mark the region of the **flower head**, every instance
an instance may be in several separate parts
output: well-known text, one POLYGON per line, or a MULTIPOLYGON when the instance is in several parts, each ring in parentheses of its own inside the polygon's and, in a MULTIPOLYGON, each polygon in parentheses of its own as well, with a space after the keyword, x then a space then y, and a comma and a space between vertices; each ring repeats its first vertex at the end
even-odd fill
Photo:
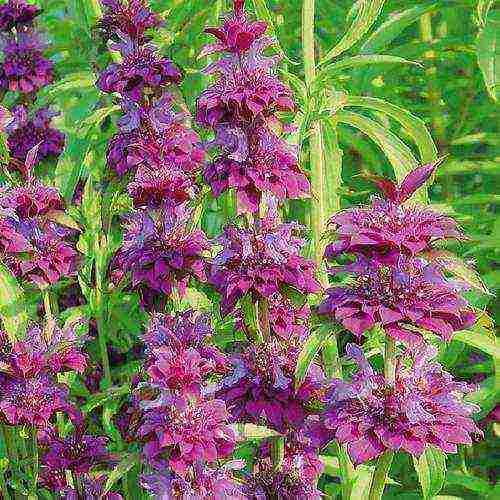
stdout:
POLYGON ((148 6, 146 0, 100 0, 104 7, 104 14, 99 24, 104 40, 115 39, 120 35, 126 35, 140 44, 147 41, 146 30, 161 26, 162 22, 159 18, 148 6))
POLYGON ((297 224, 279 224, 275 218, 269 215, 262 220, 259 230, 240 229, 233 226, 227 226, 217 242, 223 248, 214 259, 209 280, 222 295, 221 310, 224 315, 234 311, 237 301, 249 293, 255 301, 258 297, 268 298, 282 291, 283 287, 289 286, 302 293, 316 293, 320 288, 314 275, 315 267, 313 262, 300 256, 299 252, 304 243, 296 234, 299 228, 297 224))
POLYGON ((123 60, 120 64, 111 64, 100 76, 96 84, 103 92, 110 93, 117 92, 130 99, 139 102, 142 98, 145 89, 155 92, 170 83, 179 84, 182 78, 181 72, 169 59, 161 58, 157 55, 155 47, 148 45, 137 47, 130 39, 126 39, 116 47, 122 52, 123 60))
POLYGON ((13 109, 13 121, 7 126, 8 138, 8 144, 11 156, 25 163, 27 155, 35 146, 38 146, 34 162, 35 164, 49 157, 56 158, 62 153, 65 143, 65 138, 63 133, 56 129, 50 126, 51 121, 58 113, 53 112, 46 108, 42 108, 36 111, 31 118, 26 107, 19 105, 13 109))
POLYGON ((29 4, 22 0, 9 0, 8 2, 0 6, 0 31, 5 32, 9 32, 14 28, 18 29, 22 27, 30 26, 35 18, 40 14, 41 10, 38 6, 29 4))
POLYGON ((220 400, 203 400, 193 399, 189 400, 173 396, 166 392, 161 392, 157 400, 149 402, 143 402, 144 414, 143 421, 138 433, 140 438, 145 438, 147 442, 144 451, 147 457, 151 460, 168 451, 168 463, 172 470, 181 476, 185 476, 190 466, 201 460, 210 463, 227 456, 233 451, 236 439, 235 433, 227 423, 229 416, 224 402, 220 400))
POLYGON ((51 83, 53 79, 53 63, 43 56, 44 45, 41 41, 38 36, 30 32, 17 33, 17 38, 11 38, 6 41, 3 48, 4 55, 4 59, 0 74, 0 87, 6 90, 17 91, 24 93, 29 93, 36 92, 43 87, 51 83))
POLYGON ((414 325, 437 334, 447 341, 451 340, 454 332, 468 327, 473 323, 475 316, 465 300, 461 298, 457 286, 446 279, 440 268, 421 259, 399 255, 388 261, 371 259, 360 256, 356 262, 343 268, 354 275, 354 282, 346 286, 334 287, 326 291, 327 297, 319 307, 319 312, 333 317, 346 328, 359 337, 377 324, 381 324, 385 331, 396 339, 411 343, 420 341, 420 335, 408 327, 414 325))
POLYGON ((240 353, 236 354, 232 357, 233 370, 220 383, 216 395, 226 401, 230 412, 232 421, 267 425, 280 432, 302 425, 308 413, 308 404, 310 399, 319 397, 323 384, 323 375, 320 367, 314 364, 310 367, 307 377, 297 392, 294 387, 294 375, 298 356, 300 349, 294 346, 286 345, 276 340, 254 346, 250 346, 240 353))
POLYGON ((146 287, 157 293, 171 294, 172 290, 176 287, 183 291, 190 276, 194 276, 201 281, 205 281, 205 262, 204 253, 210 249, 210 244, 202 231, 196 229, 190 230, 188 224, 190 213, 184 209, 180 208, 176 211, 162 211, 158 213, 139 211, 135 213, 129 218, 124 237, 124 242, 116 258, 116 267, 131 273, 133 287, 146 287))
POLYGON ((333 380, 327 408, 324 414, 324 425, 334 431, 337 440, 347 444, 349 454, 356 465, 376 457, 387 450, 402 450, 419 457, 427 447, 432 445, 440 448, 446 453, 456 453, 458 444, 472 444, 471 434, 482 434, 470 416, 479 409, 463 400, 463 396, 475 389, 465 383, 453 381, 451 375, 444 371, 439 364, 431 361, 438 352, 432 347, 422 344, 412 353, 413 363, 407 369, 400 360, 396 370, 395 383, 390 383, 381 375, 375 372, 364 357, 360 348, 351 344, 347 349, 348 354, 357 362, 358 370, 351 382, 333 380))

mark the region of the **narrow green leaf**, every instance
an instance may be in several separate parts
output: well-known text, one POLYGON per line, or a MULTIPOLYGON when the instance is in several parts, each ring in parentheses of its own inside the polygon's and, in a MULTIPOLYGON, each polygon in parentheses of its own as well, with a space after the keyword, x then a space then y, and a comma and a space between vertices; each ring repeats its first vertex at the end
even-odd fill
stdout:
POLYGON ((275 46, 278 52, 284 60, 293 65, 298 65, 299 63, 290 59, 286 54, 279 41, 276 31, 274 23, 274 19, 267 5, 266 0, 253 0, 254 9, 258 17, 259 18, 267 22, 268 25, 267 32, 270 36, 274 38, 275 42, 275 46))
POLYGON ((388 45, 407 27, 420 18, 424 14, 431 11, 437 7, 438 2, 425 2, 400 13, 392 16, 379 27, 368 39, 361 48, 361 52, 365 54, 373 54, 385 50, 388 45))
POLYGON ((132 453, 125 455, 112 471, 110 473, 105 484, 102 492, 104 495, 110 492, 112 487, 123 477, 127 474, 138 461, 139 457, 138 453, 132 453))
POLYGON ((23 291, 10 271, 6 266, 0 263, 0 316, 5 330, 11 342, 24 338, 26 330, 28 318, 25 305, 24 295, 23 291))
POLYGON ((361 55, 344 58, 332 64, 330 64, 322 68, 317 77, 318 81, 334 77, 343 72, 344 70, 359 67, 380 64, 406 64, 420 66, 418 62, 408 60, 400 57, 389 55, 373 55, 361 55))
MULTIPOLYGON (((404 143, 391 131, 378 122, 377 122, 359 114, 343 110, 334 115, 334 119, 339 122, 349 125, 356 128, 365 134, 377 144, 387 157, 393 168, 397 181, 401 182, 408 173, 420 165, 419 164, 409 147, 404 143)), ((414 197, 425 203, 426 199, 420 190, 414 197)))
POLYGON ((108 116, 121 109, 119 105, 114 105, 98 109, 85 119, 79 123, 79 129, 84 129, 92 127, 98 127, 104 120, 108 116))
POLYGON ((500 35, 500 11, 491 11, 488 16, 484 26, 479 33, 476 42, 476 48, 478 64, 483 74, 485 84, 489 94, 494 101, 498 101, 500 93, 500 51, 499 47, 500 35))
POLYGON ((258 425, 250 424, 233 424, 232 426, 237 434, 244 440, 266 439, 272 437, 280 435, 275 431, 267 427, 258 425))
POLYGON ((295 372, 295 387, 296 391, 300 387, 304 380, 311 364, 317 354, 320 350, 323 344, 330 336, 333 333, 331 325, 323 325, 315 331, 312 332, 304 343, 301 351, 299 355, 295 372))
POLYGON ((412 138, 419 150, 421 162, 425 164, 434 161, 437 157, 438 151, 430 133, 423 120, 401 107, 381 99, 371 97, 353 96, 348 96, 346 100, 346 106, 353 106, 380 112, 385 114, 399 123, 412 138))
POLYGON ((413 456, 413 461, 415 469, 419 478, 419 481, 422 488, 423 494, 425 500, 432 498, 440 492, 444 484, 446 473, 446 456, 442 451, 434 447, 428 447, 418 459, 413 456))
POLYGON ((384 4, 384 0, 362 0, 361 5, 351 25, 338 44, 333 47, 325 56, 321 61, 320 64, 324 64, 333 59, 352 47, 355 44, 367 33, 378 17, 381 10, 384 4))
POLYGON ((455 333, 453 338, 464 343, 474 347, 490 355, 496 359, 500 359, 500 346, 497 340, 484 334, 479 333, 473 329, 466 331, 462 331, 455 333))
POLYGON ((90 72, 78 72, 69 75, 56 83, 48 87, 47 94, 50 98, 60 93, 65 91, 93 87, 95 82, 95 76, 90 72))

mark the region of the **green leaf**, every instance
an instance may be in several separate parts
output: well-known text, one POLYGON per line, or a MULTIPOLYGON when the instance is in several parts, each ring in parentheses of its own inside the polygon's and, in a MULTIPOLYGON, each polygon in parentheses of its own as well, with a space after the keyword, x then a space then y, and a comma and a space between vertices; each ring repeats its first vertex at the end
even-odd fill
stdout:
POLYGON ((379 27, 368 39, 361 48, 361 52, 365 54, 373 54, 385 50, 388 45, 407 27, 419 19, 422 15, 435 9, 439 3, 436 2, 425 2, 400 13, 392 16, 379 27))
POLYGON ((460 472, 453 471, 449 471, 446 475, 446 483, 450 485, 456 485, 461 486, 482 496, 486 497, 491 490, 491 484, 487 481, 478 477, 473 476, 464 474, 460 472))
POLYGON ((362 0, 361 5, 351 25, 343 37, 325 56, 320 63, 322 65, 333 59, 352 47, 355 44, 367 33, 377 19, 384 4, 384 0, 362 0))
POLYGON ((493 11, 488 15, 484 27, 479 33, 476 42, 476 47, 478 64, 483 74, 485 84, 489 94, 494 101, 497 101, 500 94, 500 50, 499 46, 500 36, 500 11, 493 11))
POLYGON ((112 487, 133 468, 136 463, 138 463, 139 457, 139 453, 129 453, 131 454, 126 454, 116 466, 110 473, 104 486, 102 494, 104 495, 110 492, 112 487))
POLYGON ((331 325, 322 325, 321 327, 311 333, 303 345, 299 355, 295 372, 295 389, 297 390, 302 384, 306 376, 312 362, 324 343, 330 336, 333 332, 333 329, 331 325))
POLYGON ((390 55, 357 55, 359 56, 347 57, 342 59, 332 64, 326 66, 318 73, 317 80, 319 81, 337 76, 347 69, 355 68, 369 65, 384 64, 407 64, 421 66, 419 63, 405 59, 404 58, 390 55))
POLYGON ((244 440, 266 439, 272 437, 280 435, 275 431, 267 427, 258 425, 250 424, 233 424, 233 426, 238 435, 244 440))
MULTIPOLYGON (((359 114, 343 110, 334 115, 334 120, 351 126, 356 128, 368 136, 377 144, 387 157, 393 168, 397 181, 401 182, 408 173, 420 165, 419 164, 409 147, 405 144, 391 131, 378 122, 377 122, 359 114)), ((421 192, 417 192, 415 197, 423 198, 421 192)))
POLYGON ((98 127, 103 122, 105 118, 121 109, 120 105, 114 105, 98 109, 85 119, 79 123, 79 129, 86 129, 92 127, 98 127))
POLYGON ((58 82, 50 86, 47 91, 47 96, 53 97, 59 94, 59 93, 71 90, 73 91, 77 89, 88 88, 93 87, 95 83, 95 76, 90 72, 78 72, 69 75, 58 82))
POLYGON ((290 59, 288 57, 280 44, 276 31, 273 17, 267 5, 266 0, 253 0, 254 8, 258 18, 266 21, 268 25, 267 32, 270 36, 274 38, 275 42, 275 46, 278 52, 284 60, 293 65, 298 65, 299 63, 290 59))
POLYGON ((474 347, 488 354, 497 359, 500 359, 500 346, 497 340, 486 335, 473 330, 463 331, 455 333, 454 338, 455 339, 469 345, 474 347))
POLYGON ((0 262, 0 316, 3 326, 11 342, 22 339, 25 334, 27 325, 28 317, 26 310, 24 295, 23 291, 8 268, 0 262))
POLYGON ((433 161, 437 158, 438 152, 432 137, 423 120, 401 107, 381 99, 370 97, 352 96, 348 96, 346 102, 346 106, 353 106, 380 112, 385 114, 399 123, 411 137, 419 150, 421 162, 425 164, 433 161))
POLYGON ((432 498, 440 492, 443 486, 446 474, 446 456, 442 451, 434 447, 427 447, 419 458, 413 457, 413 463, 419 479, 420 484, 422 488, 423 494, 425 500, 432 498))

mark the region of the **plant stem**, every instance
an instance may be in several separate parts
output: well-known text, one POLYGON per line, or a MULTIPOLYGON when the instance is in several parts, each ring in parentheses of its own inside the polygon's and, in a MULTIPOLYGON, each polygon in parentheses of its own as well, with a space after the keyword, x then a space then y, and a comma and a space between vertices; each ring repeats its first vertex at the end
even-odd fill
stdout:
MULTIPOLYGON (((112 381, 107 346, 107 327, 105 319, 107 315, 107 306, 103 292, 104 281, 103 277, 105 272, 101 269, 100 260, 100 256, 96 260, 95 270, 96 274, 95 303, 96 305, 96 319, 98 335, 98 341, 100 350, 101 362, 103 367, 104 383, 106 388, 111 387, 112 381)), ((101 255, 100 251, 97 255, 101 255)))
MULTIPOLYGON (((322 261, 324 249, 321 241, 321 237, 323 233, 325 220, 325 199, 324 156, 324 149, 321 124, 316 122, 311 125, 311 132, 309 141, 310 151, 311 182, 313 199, 312 204, 311 222, 313 234, 314 250, 315 260, 319 266, 322 261)), ((302 17, 302 36, 305 82, 308 89, 310 91, 315 80, 316 75, 314 28, 315 0, 303 0, 302 17)))
POLYGON ((369 493, 368 500, 380 500, 383 494, 388 473, 393 460, 394 452, 389 450, 384 453, 378 458, 376 467, 373 476, 369 493))
POLYGON ((47 287, 42 291, 44 308, 47 321, 47 322, 51 322, 54 318, 53 317, 51 305, 50 289, 47 287))
MULTIPOLYGON (((372 479, 369 496, 369 500, 380 500, 383 494, 388 473, 393 460, 394 454, 393 450, 388 450, 378 458, 375 470, 372 479)), ((396 363, 396 344, 394 339, 387 335, 386 334, 384 364, 384 374, 387 381, 390 385, 393 385, 395 381, 396 363)))
POLYGON ((37 435, 37 429, 33 426, 31 430, 31 458, 33 462, 32 465, 32 492, 37 499, 37 490, 39 470, 38 446, 37 435))

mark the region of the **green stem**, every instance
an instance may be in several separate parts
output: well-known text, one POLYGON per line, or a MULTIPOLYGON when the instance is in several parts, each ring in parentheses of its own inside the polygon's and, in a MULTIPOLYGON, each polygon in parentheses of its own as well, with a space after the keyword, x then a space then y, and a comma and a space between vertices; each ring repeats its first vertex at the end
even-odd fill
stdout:
POLYGON ((10 494, 8 490, 7 484, 4 477, 4 473, 0 471, 0 489, 2 496, 3 500, 11 500, 11 498, 10 494))
POLYGON ((47 287, 42 291, 44 308, 47 321, 47 322, 51 322, 54 318, 53 317, 51 304, 50 289, 47 287))
POLYGON ((386 480, 393 460, 394 455, 394 451, 387 451, 378 458, 375 470, 373 476, 369 493, 368 500, 381 500, 385 487, 386 480))
POLYGON ((281 469, 284 457, 285 451, 285 436, 277 436, 272 438, 271 439, 271 454, 273 465, 274 470, 278 471, 281 469))
MULTIPOLYGON (((394 456, 394 452, 392 450, 388 450, 378 458, 371 484, 369 496, 368 500, 380 500, 383 494, 387 478, 394 456)), ((390 385, 393 385, 395 381, 396 363, 396 343, 390 336, 386 335, 384 363, 384 374, 387 381, 390 385)))
POLYGON ((37 499, 37 490, 39 470, 38 446, 37 437, 37 430, 35 426, 31 430, 31 455, 30 457, 32 461, 32 492, 37 499))
MULTIPOLYGON (((311 222, 313 235, 314 247, 314 256, 318 266, 322 262, 324 247, 321 238, 324 230, 326 206, 325 199, 324 154, 324 148, 321 125, 318 121, 311 125, 311 132, 309 141, 310 149, 310 166, 311 170, 312 204, 311 222)), ((309 92, 316 78, 315 46, 314 33, 315 0, 303 0, 302 17, 302 36, 305 82, 309 92)), ((325 283, 326 277, 322 275, 321 280, 325 283)))

